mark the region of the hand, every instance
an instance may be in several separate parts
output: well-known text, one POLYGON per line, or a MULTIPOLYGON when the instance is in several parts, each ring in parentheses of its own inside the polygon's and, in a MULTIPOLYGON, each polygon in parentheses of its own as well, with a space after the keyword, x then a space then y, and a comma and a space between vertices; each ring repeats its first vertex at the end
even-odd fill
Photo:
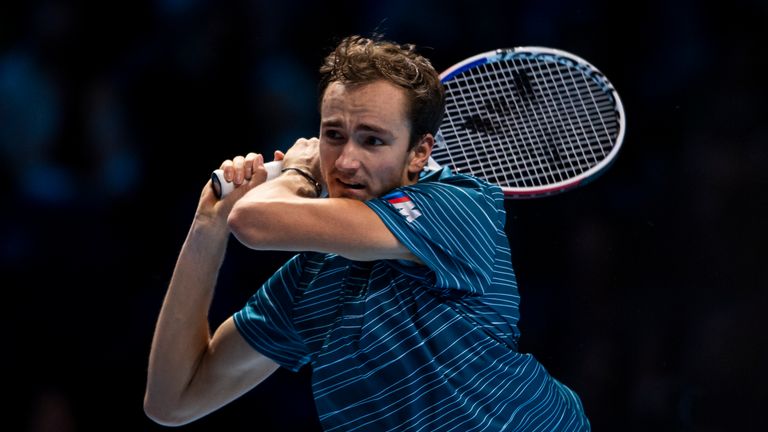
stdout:
POLYGON ((319 139, 314 137, 309 139, 302 138, 298 139, 290 149, 284 154, 283 167, 294 167, 302 169, 309 173, 320 183, 324 184, 322 177, 320 168, 319 147, 319 139))
MULTIPOLYGON (((218 199, 213 192, 210 180, 204 188, 198 206, 196 217, 214 221, 220 224, 226 224, 226 220, 234 204, 238 200, 250 190, 266 181, 267 175, 262 154, 250 152, 245 157, 237 156, 230 160, 224 161, 220 167, 224 174, 225 180, 234 184, 234 190, 225 197, 218 199)), ((274 151, 274 161, 281 161, 285 155, 279 151, 274 151)))

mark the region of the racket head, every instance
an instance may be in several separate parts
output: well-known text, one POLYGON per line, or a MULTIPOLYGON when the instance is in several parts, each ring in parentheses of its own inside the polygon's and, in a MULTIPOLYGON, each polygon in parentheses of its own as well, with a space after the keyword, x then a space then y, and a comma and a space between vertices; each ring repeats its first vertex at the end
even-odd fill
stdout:
POLYGON ((619 94, 605 76, 594 66, 582 58, 562 50, 530 46, 495 50, 472 56, 446 69, 439 77, 446 88, 446 109, 432 154, 436 164, 449 166, 456 172, 470 174, 501 186, 506 198, 531 198, 554 194, 588 183, 610 166, 622 146, 625 130, 625 113, 619 94))

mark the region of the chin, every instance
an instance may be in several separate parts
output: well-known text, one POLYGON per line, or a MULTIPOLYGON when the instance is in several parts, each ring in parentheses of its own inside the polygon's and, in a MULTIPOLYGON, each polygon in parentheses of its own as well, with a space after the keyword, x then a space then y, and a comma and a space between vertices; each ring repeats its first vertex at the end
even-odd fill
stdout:
POLYGON ((338 197, 352 199, 360 201, 365 201, 374 197, 370 194, 369 194, 367 190, 361 189, 352 189, 344 188, 339 190, 336 190, 332 197, 338 197))

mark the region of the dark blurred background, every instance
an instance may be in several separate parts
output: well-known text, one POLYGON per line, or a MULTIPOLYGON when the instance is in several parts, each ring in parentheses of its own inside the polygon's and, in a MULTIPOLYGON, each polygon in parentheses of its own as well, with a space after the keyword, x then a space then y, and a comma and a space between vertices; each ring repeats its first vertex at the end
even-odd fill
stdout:
MULTIPOLYGON (((415 43, 440 71, 468 56, 501 47, 536 45, 565 49, 591 61, 610 78, 624 99, 628 126, 624 149, 610 171, 586 187, 546 199, 507 202, 507 226, 522 293, 522 349, 534 353, 551 373, 579 393, 596 431, 763 431, 765 392, 768 211, 768 87, 765 83, 768 4, 765 0, 714 2, 683 0, 624 3, 604 0, 545 1, 252 1, 172 0, 97 2, 48 1, 4 2, 0 9, 0 150, 2 298, 4 395, 4 431, 164 430, 143 416, 142 399, 152 330, 177 254, 210 171, 232 155, 286 149, 298 137, 317 134, 315 81, 322 56, 344 35, 378 31, 394 41, 415 43)), ((258 388, 226 408, 180 430, 318 430, 306 369, 297 375, 281 370, 258 388)), ((234 312, 288 254, 251 252, 232 241, 210 317, 214 326, 234 312)))

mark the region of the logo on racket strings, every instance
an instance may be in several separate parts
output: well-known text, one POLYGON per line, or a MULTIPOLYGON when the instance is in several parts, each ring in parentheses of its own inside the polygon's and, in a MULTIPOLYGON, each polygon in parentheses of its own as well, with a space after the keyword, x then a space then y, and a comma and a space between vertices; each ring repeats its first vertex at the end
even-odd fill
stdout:
POLYGON ((415 204, 411 201, 409 197, 402 192, 398 191, 399 192, 394 192, 383 197, 386 200, 404 216, 409 223, 414 221, 417 218, 422 215, 420 211, 416 209, 415 204))

